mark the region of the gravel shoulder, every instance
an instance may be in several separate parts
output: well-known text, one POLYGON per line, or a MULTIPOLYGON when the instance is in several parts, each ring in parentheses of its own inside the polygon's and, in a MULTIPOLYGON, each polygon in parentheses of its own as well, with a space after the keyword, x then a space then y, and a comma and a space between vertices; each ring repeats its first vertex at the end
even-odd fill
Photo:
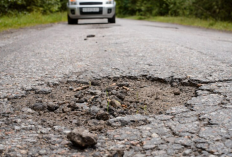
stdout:
MULTIPOLYGON (((231 126, 232 122, 231 112, 232 94, 232 38, 230 33, 221 32, 202 29, 190 28, 183 26, 160 23, 117 19, 117 24, 106 24, 106 20, 83 20, 81 24, 69 26, 63 23, 41 29, 26 29, 9 33, 1 34, 0 41, 0 105, 1 109, 0 126, 0 153, 4 156, 50 156, 54 155, 67 156, 120 156, 129 157, 136 156, 140 157, 147 156, 211 156, 232 156, 231 126), (87 83, 91 80, 100 80, 104 78, 116 79, 122 77, 133 80, 141 77, 153 82, 164 83, 169 86, 183 85, 185 87, 193 86, 195 92, 181 106, 173 104, 161 113, 132 116, 128 114, 111 117, 107 120, 116 126, 99 135, 96 146, 85 149, 76 148, 68 141, 67 136, 71 129, 70 125, 65 126, 61 123, 58 125, 42 124, 43 120, 36 121, 35 117, 45 113, 37 112, 35 108, 29 107, 36 102, 30 102, 21 107, 19 102, 29 95, 37 90, 45 94, 56 87, 67 82, 74 82, 83 81, 87 83), (121 126, 117 126, 118 122, 128 122, 121 126), (133 125, 133 121, 138 121, 140 125, 133 125), (89 35, 93 35, 90 39, 89 35)), ((42 98, 34 96, 30 99, 34 101, 42 98)), ((64 109, 64 115, 61 119, 70 112, 64 109)), ((76 112, 76 116, 80 117, 81 113, 76 112)), ((43 102, 47 98, 42 97, 43 102)))

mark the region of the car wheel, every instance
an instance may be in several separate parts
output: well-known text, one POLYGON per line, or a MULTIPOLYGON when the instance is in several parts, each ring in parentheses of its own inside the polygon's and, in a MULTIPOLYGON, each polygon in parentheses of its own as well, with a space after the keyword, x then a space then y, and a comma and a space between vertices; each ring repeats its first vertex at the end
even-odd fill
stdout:
POLYGON ((108 23, 116 23, 115 14, 113 17, 108 19, 108 23))
POLYGON ((69 14, 68 17, 68 24, 78 24, 78 19, 73 19, 69 17, 69 14))

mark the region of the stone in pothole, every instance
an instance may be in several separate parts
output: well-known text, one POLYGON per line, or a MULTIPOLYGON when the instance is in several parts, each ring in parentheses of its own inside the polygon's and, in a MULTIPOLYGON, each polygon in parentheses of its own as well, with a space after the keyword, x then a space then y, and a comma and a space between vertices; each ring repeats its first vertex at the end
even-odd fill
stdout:
POLYGON ((41 111, 45 110, 47 106, 45 104, 41 103, 36 103, 30 107, 32 108, 32 109, 36 111, 41 111))
POLYGON ((97 144, 97 135, 95 134, 90 133, 89 131, 82 127, 78 127, 80 128, 76 128, 67 135, 67 138, 75 145, 81 147, 86 147, 93 146, 97 144))

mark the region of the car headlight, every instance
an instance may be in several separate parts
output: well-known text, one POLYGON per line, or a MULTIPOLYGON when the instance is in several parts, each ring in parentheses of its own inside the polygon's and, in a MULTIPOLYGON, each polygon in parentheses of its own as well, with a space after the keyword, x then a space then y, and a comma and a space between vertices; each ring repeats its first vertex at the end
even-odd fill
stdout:
POLYGON ((69 0, 71 5, 77 5, 77 1, 75 0, 69 0))
POLYGON ((107 3, 105 4, 113 4, 113 0, 109 0, 105 2, 107 3))

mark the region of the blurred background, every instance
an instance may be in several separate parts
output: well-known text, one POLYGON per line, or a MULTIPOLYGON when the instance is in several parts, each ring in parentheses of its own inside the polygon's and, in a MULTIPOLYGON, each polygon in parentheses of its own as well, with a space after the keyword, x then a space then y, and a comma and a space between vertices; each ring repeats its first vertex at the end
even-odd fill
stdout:
MULTIPOLYGON (((120 17, 132 15, 140 16, 141 18, 145 17, 154 16, 182 16, 202 18, 211 18, 217 20, 232 21, 232 0, 116 0, 117 4, 117 15, 120 17)), ((66 11, 66 6, 67 0, 0 0, 0 15, 3 16, 3 15, 26 14, 32 12, 38 12, 43 14, 47 14, 57 12, 66 11)))
MULTIPOLYGON (((117 17, 143 20, 147 20, 156 21, 198 26, 202 27, 219 29, 226 30, 232 30, 232 0, 116 0, 117 4, 117 17), (214 25, 218 25, 215 28, 214 25), (225 22, 223 23, 218 23, 219 22, 225 22)), ((59 22, 67 20, 66 4, 69 0, 0 0, 0 31, 5 29, 14 28, 39 24, 52 23, 59 22), (18 22, 19 18, 22 21, 18 22), (17 17, 14 19, 11 17, 17 17)))

